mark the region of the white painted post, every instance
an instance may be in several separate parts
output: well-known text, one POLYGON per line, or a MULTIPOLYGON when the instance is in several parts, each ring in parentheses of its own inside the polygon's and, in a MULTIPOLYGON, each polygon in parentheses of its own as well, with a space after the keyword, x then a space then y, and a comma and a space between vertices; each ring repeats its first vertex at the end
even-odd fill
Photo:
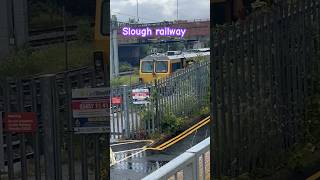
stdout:
POLYGON ((194 166, 194 163, 191 163, 186 166, 185 167, 183 170, 183 179, 186 180, 194 180, 195 175, 194 172, 194 168, 193 170, 194 166))

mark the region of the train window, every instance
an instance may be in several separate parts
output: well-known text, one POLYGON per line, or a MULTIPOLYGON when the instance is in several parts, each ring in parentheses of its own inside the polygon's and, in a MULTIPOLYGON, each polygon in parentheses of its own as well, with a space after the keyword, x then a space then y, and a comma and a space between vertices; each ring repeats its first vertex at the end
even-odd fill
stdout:
POLYGON ((101 34, 106 35, 108 35, 110 30, 110 11, 109 4, 109 0, 104 0, 102 3, 101 10, 102 14, 101 12, 101 34))
POLYGON ((182 68, 182 63, 180 62, 176 63, 172 63, 172 72, 176 72, 175 71, 182 68))
POLYGON ((166 73, 168 70, 168 62, 166 61, 158 61, 156 64, 156 72, 159 73, 166 73))
POLYGON ((153 61, 142 61, 142 65, 141 72, 146 73, 152 73, 153 71, 153 61))

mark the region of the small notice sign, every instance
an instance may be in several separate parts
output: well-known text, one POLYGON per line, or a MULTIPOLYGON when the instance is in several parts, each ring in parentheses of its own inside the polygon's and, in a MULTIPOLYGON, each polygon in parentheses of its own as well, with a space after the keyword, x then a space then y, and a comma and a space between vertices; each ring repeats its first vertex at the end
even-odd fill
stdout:
POLYGON ((110 131, 109 128, 105 127, 74 127, 73 129, 75 134, 87 134, 102 133, 106 133, 110 131))
POLYGON ((108 93, 108 88, 83 88, 81 89, 72 89, 72 105, 73 117, 75 120, 73 129, 75 134, 83 134, 100 133, 104 133, 108 132, 107 121, 107 117, 110 116, 110 97, 108 93))
POLYGON ((100 117, 105 117, 109 115, 109 108, 108 108, 110 103, 107 94, 107 89, 105 88, 86 88, 82 89, 74 89, 72 92, 72 103, 73 117, 76 118, 81 118, 100 117))
POLYGON ((133 104, 147 104, 149 102, 150 94, 149 89, 145 88, 141 88, 137 89, 133 89, 131 95, 133 100, 133 104))
POLYGON ((37 117, 36 113, 32 112, 7 112, 9 113, 5 113, 5 117, 4 122, 5 126, 4 130, 7 132, 16 133, 33 133, 36 131, 37 127, 37 117))
POLYGON ((103 117, 108 116, 107 110, 108 108, 108 103, 106 99, 99 99, 93 100, 87 99, 89 100, 74 100, 72 101, 73 117, 76 118, 82 118, 87 117, 85 118, 92 117, 103 117))
POLYGON ((116 96, 118 97, 112 97, 112 105, 120 105, 122 102, 122 97, 120 96, 116 96))

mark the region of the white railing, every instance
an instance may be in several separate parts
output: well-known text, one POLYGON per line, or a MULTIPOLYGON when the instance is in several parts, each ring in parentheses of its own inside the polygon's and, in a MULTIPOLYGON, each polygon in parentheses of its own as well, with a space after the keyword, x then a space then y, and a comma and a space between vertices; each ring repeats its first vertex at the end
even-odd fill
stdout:
POLYGON ((210 138, 207 138, 198 144, 189 149, 184 153, 180 155, 163 166, 154 172, 142 179, 143 180, 166 180, 170 179, 179 180, 181 179, 186 180, 205 180, 210 179, 210 138))

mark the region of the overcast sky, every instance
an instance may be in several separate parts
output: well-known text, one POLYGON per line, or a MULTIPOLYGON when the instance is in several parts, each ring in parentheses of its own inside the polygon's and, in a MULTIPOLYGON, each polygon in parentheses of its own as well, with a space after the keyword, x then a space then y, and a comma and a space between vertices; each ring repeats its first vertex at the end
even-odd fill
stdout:
MULTIPOLYGON (((138 5, 139 11, 139 16, 140 22, 158 22, 166 20, 168 21, 172 20, 176 20, 177 14, 177 0, 138 0, 139 6, 138 5)), ((178 12, 179 20, 210 19, 210 0, 178 0, 178 8, 179 6, 178 12)), ((111 0, 111 14, 117 16, 118 20, 123 22, 127 22, 129 18, 136 18, 137 12, 137 0, 111 0)))

